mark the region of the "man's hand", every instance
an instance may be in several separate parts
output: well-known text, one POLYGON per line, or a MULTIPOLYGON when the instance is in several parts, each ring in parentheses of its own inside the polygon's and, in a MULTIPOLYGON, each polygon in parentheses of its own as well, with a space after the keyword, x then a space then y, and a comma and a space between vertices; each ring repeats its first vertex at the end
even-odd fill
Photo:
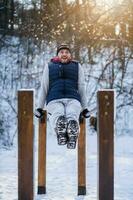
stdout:
POLYGON ((41 117, 45 114, 44 113, 43 109, 39 108, 37 108, 34 113, 34 115, 38 118, 43 118, 41 117))
POLYGON ((88 118, 90 117, 90 113, 88 109, 87 108, 83 110, 82 113, 83 117, 88 118))

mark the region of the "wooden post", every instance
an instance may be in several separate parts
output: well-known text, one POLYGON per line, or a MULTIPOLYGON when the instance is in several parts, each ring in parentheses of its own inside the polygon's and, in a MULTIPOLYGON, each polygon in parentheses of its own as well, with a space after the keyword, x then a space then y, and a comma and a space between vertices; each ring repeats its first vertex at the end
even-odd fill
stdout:
POLYGON ((85 120, 86 119, 82 118, 80 120, 80 132, 78 140, 78 195, 86 195, 86 139, 85 124, 85 120))
POLYGON ((21 90, 19 91, 18 92, 18 200, 33 200, 33 140, 34 136, 33 129, 33 91, 31 90, 21 90))
POLYGON ((99 165, 98 172, 98 199, 101 200, 113 200, 114 198, 114 91, 112 90, 99 91, 97 96, 98 98, 98 156, 98 161, 99 165))
POLYGON ((45 194, 46 192, 46 112, 45 110, 44 115, 42 119, 40 119, 39 124, 39 142, 38 146, 39 144, 38 159, 38 194, 45 194))

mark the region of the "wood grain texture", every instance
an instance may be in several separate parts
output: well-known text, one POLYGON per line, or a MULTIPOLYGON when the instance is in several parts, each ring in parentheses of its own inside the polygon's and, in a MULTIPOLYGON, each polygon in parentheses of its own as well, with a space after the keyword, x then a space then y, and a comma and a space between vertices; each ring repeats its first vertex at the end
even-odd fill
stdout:
POLYGON ((38 155, 38 194, 45 194, 46 192, 46 112, 45 110, 43 118, 40 120, 39 121, 39 143, 38 150, 39 148, 38 155))
POLYGON ((109 91, 105 90, 107 91, 99 91, 97 96, 98 100, 98 199, 101 200, 113 200, 114 198, 114 91, 110 90, 109 91))
POLYGON ((78 195, 85 195, 86 193, 86 139, 85 124, 85 119, 82 119, 80 123, 80 132, 78 140, 78 195))
POLYGON ((27 91, 19 91, 18 94, 18 200, 33 200, 33 141, 34 137, 33 122, 33 91, 29 91, 25 90, 27 91))

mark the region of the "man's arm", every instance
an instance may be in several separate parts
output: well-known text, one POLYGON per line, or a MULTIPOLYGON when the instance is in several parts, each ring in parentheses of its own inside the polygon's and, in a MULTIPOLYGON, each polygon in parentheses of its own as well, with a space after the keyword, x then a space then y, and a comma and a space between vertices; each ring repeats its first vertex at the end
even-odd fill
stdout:
POLYGON ((48 65, 46 65, 43 71, 43 73, 41 83, 41 87, 39 93, 38 102, 37 106, 38 108, 42 108, 43 109, 45 104, 47 95, 49 88, 49 70, 48 65))
POLYGON ((87 107, 87 102, 85 88, 85 79, 84 72, 80 64, 79 64, 78 79, 78 88, 81 99, 81 104, 83 109, 86 109, 87 107))

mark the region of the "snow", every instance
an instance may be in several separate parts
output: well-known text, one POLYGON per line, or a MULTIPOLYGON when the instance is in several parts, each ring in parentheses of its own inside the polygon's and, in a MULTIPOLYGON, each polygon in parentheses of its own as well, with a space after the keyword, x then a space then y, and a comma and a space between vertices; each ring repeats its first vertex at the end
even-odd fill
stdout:
POLYGON ((114 92, 116 90, 112 89, 100 89, 97 91, 113 91, 114 92))
MULTIPOLYGON (((87 196, 77 196, 77 149, 73 150, 69 150, 64 146, 58 146, 57 144, 55 135, 49 133, 47 138, 47 184, 46 188, 48 193, 44 195, 37 195, 37 132, 35 135, 35 183, 35 200, 89 200, 87 199, 96 200, 97 198, 97 134, 87 135, 86 165, 87 167, 86 171, 87 187, 87 196)), ((115 156, 114 160, 115 162, 114 169, 115 177, 114 184, 115 194, 114 200, 132 200, 133 194, 133 167, 133 147, 132 149, 133 141, 133 137, 124 135, 126 136, 115 136, 115 156)), ((10 150, 6 150, 2 149, 0 153, 0 158, 1 162, 0 167, 0 200, 18 200, 17 193, 17 149, 15 146, 10 150)))
POLYGON ((19 91, 31 91, 35 92, 35 89, 31 89, 23 88, 18 90, 19 91))

